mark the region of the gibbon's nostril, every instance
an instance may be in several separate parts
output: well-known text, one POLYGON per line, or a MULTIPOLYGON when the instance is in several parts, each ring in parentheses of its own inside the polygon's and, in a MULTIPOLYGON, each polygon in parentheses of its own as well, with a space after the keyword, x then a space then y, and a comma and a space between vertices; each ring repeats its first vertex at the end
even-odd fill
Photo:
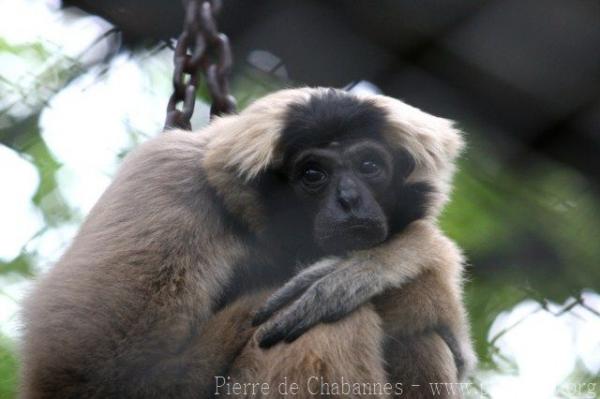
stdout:
POLYGON ((338 195, 338 199, 343 209, 347 211, 357 207, 360 203, 360 196, 357 190, 353 188, 345 189, 340 190, 338 195))
POLYGON ((345 176, 340 179, 337 191, 338 200, 343 209, 347 211, 357 207, 360 203, 360 194, 356 184, 352 179, 347 176, 345 176))

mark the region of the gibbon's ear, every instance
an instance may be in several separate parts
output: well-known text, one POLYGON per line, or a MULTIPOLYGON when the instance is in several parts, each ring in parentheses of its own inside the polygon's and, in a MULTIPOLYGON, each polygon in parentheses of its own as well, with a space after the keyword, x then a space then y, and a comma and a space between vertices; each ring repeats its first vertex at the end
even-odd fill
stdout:
POLYGON ((438 171, 454 164, 464 147, 464 143, 461 132, 454 125, 453 121, 435 116, 422 111, 399 100, 384 96, 378 95, 371 98, 376 105, 386 110, 389 131, 385 132, 386 139, 393 145, 403 148, 411 154, 418 165, 432 172, 438 171))
POLYGON ((205 149, 202 163, 211 185, 223 199, 226 206, 230 211, 237 215, 254 230, 260 230, 263 224, 261 204, 251 183, 264 171, 276 165, 282 158, 277 152, 278 143, 284 126, 286 113, 289 105, 296 102, 307 101, 310 97, 311 88, 282 90, 268 95, 254 102, 238 115, 231 115, 215 119, 208 126, 198 133, 205 137, 205 149))
POLYGON ((206 128, 210 131, 205 154, 205 166, 211 169, 218 169, 234 174, 245 182, 249 182, 258 176, 261 172, 274 165, 282 155, 276 153, 278 143, 285 123, 285 118, 290 104, 308 101, 314 89, 306 88, 282 90, 275 92, 257 100, 239 114, 216 119, 206 128))
POLYGON ((428 214, 433 217, 437 217, 448 200, 455 168, 455 163, 465 146, 461 131, 455 127, 453 121, 429 114, 396 99, 380 95, 370 97, 372 102, 386 111, 387 115, 387 129, 384 133, 384 137, 392 146, 403 149, 411 155, 415 162, 415 169, 408 178, 408 182, 424 182, 433 189, 428 199, 430 203, 428 214))

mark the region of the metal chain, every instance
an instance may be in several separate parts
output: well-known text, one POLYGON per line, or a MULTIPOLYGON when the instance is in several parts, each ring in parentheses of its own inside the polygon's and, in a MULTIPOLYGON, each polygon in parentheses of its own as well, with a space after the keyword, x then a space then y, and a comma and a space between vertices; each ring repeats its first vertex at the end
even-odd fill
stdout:
POLYGON ((183 0, 185 15, 184 27, 175 47, 174 54, 173 91, 168 103, 165 129, 177 128, 191 130, 191 118, 193 113, 199 74, 202 71, 212 102, 210 113, 211 117, 235 112, 235 100, 229 93, 228 77, 232 64, 232 57, 228 39, 226 35, 218 32, 215 18, 220 10, 222 5, 220 0, 183 0), (183 104, 180 111, 177 107, 179 103, 183 104))

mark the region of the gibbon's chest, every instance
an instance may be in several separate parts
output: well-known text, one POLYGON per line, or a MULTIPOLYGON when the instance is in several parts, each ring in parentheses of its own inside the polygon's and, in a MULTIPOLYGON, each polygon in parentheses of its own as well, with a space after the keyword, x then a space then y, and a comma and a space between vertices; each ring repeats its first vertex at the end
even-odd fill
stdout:
POLYGON ((275 260, 272 259, 268 260, 257 256, 256 258, 249 257, 236 263, 233 268, 232 278, 226 283, 223 290, 216 303, 215 310, 218 310, 239 298, 247 294, 280 286, 291 278, 295 274, 297 263, 293 257, 287 259, 275 260))

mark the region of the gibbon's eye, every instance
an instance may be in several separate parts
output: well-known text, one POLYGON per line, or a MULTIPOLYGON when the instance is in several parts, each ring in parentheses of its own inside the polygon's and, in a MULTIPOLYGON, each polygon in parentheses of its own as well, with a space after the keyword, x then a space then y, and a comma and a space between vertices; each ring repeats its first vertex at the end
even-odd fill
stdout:
POLYGON ((318 186, 322 184, 326 181, 327 177, 325 172, 315 167, 307 167, 303 172, 301 176, 302 181, 305 185, 313 187, 318 186))
POLYGON ((381 172, 382 168, 381 164, 376 160, 370 159, 366 159, 368 160, 364 160, 360 163, 358 168, 360 172, 361 173, 368 176, 375 176, 379 174, 381 172))

